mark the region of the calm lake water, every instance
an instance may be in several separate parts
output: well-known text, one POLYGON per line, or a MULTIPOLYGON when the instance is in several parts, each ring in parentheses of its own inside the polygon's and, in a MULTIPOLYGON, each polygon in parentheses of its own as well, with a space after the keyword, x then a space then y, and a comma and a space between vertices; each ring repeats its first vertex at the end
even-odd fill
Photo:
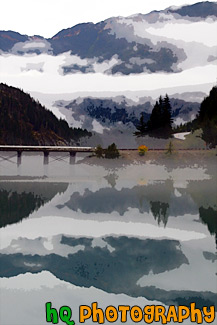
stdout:
MULTIPOLYGON (((16 154, 1 153, 0 162, 0 305, 0 321, 2 325, 46 324, 45 303, 52 302, 52 307, 59 308, 64 305, 70 306, 72 310, 72 319, 79 325, 79 306, 98 302, 98 306, 103 309, 110 305, 137 305, 143 307, 147 305, 187 305, 195 301, 198 308, 217 304, 216 260, 217 208, 216 166, 214 162, 203 164, 192 162, 188 165, 175 163, 159 164, 150 161, 144 164, 138 162, 130 163, 121 159, 114 161, 88 159, 81 155, 76 158, 76 163, 70 162, 67 154, 51 154, 47 164, 43 164, 43 155, 23 154, 21 163, 17 164, 16 154)), ((84 324, 93 324, 90 319, 84 324)), ((185 324, 192 323, 188 319, 185 324)))

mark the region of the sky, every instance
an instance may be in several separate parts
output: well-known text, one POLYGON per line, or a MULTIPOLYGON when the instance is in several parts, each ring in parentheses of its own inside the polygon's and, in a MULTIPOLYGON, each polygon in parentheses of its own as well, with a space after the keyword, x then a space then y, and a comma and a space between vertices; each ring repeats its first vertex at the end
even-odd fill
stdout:
POLYGON ((178 6, 199 2, 202 0, 150 0, 111 0, 107 1, 99 0, 19 0, 6 0, 1 3, 1 9, 0 30, 12 30, 22 34, 26 34, 30 36, 35 35, 40 35, 48 38, 53 36, 62 29, 71 27, 79 23, 88 22, 98 22, 114 16, 127 16, 138 13, 146 14, 153 10, 161 10, 173 5, 178 6))

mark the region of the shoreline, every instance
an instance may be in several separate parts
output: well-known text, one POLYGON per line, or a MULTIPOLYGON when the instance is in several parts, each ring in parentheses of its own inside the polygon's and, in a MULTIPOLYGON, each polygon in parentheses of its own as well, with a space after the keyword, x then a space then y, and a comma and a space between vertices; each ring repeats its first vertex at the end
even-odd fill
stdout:
POLYGON ((180 158, 183 156, 195 156, 197 155, 201 157, 207 157, 207 158, 211 157, 215 157, 217 154, 217 149, 213 148, 215 149, 174 149, 171 154, 169 152, 168 154, 168 149, 148 149, 144 156, 140 156, 138 152, 138 149, 119 149, 120 155, 124 157, 132 156, 133 157, 138 159, 139 158, 148 158, 157 156, 175 158, 173 157, 180 158))
POLYGON ((183 179, 188 170, 197 171, 197 174, 205 172, 215 178, 217 162, 217 153, 216 149, 206 150, 181 150, 173 151, 172 154, 167 154, 165 150, 149 150, 144 156, 140 156, 138 150, 119 150, 121 156, 115 159, 101 158, 97 158, 94 154, 80 153, 72 165, 68 157, 67 160, 63 160, 60 169, 61 158, 52 160, 45 166, 40 158, 38 166, 36 156, 29 156, 22 162, 20 166, 15 166, 11 171, 11 164, 8 175, 6 169, 2 169, 0 175, 0 182, 50 182, 71 182, 75 180, 88 181, 94 181, 105 176, 105 172, 109 174, 129 170, 133 174, 126 177, 136 177, 140 175, 156 179, 157 175, 161 180, 162 174, 160 177, 159 170, 163 173, 162 166, 169 174, 172 170, 183 171, 183 179), (57 166, 53 165, 56 160, 57 166))
POLYGON ((119 150, 120 156, 121 157, 113 159, 103 158, 98 158, 94 155, 90 155, 78 161, 77 161, 75 165, 79 165, 79 164, 102 167, 106 169, 114 169, 125 168, 130 165, 144 165, 144 167, 147 165, 165 166, 166 168, 173 169, 189 167, 194 168, 203 168, 207 169, 212 170, 212 175, 216 174, 217 158, 217 153, 216 149, 204 150, 174 150, 171 155, 166 153, 167 150, 150 150, 146 152, 144 156, 140 156, 138 150, 119 150))

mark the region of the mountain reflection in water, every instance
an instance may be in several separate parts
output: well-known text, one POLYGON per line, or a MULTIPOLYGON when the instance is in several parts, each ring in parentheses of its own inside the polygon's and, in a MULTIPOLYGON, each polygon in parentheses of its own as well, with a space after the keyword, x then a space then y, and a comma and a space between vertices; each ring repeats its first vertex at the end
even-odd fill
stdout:
POLYGON ((63 183, 46 183, 46 182, 35 184, 36 183, 15 182, 17 183, 9 182, 0 182, 0 228, 10 224, 16 223, 29 216, 33 212, 37 210, 46 203, 50 201, 57 193, 63 193, 67 188, 67 184, 63 183))
MULTIPOLYGON (((211 235, 217 236, 217 208, 215 195, 216 191, 216 183, 214 179, 199 181, 191 181, 186 189, 179 189, 178 196, 172 180, 168 180, 146 185, 138 185, 131 188, 122 188, 118 191, 114 186, 102 188, 94 192, 85 187, 84 193, 80 193, 71 186, 70 191, 72 192, 69 199, 63 204, 57 204, 56 207, 60 210, 65 207, 75 211, 81 210, 85 215, 90 215, 94 213, 109 214, 115 211, 121 216, 124 216, 125 212, 132 208, 138 209, 139 213, 150 213, 158 223, 166 226, 168 218, 183 215, 189 213, 195 215, 199 213, 200 219, 204 224, 206 224, 211 235)), ((65 192, 69 188, 70 184, 66 183, 48 182, 29 183, 21 182, 0 182, 0 227, 18 222, 27 217, 46 203, 52 200, 56 194, 60 194, 65 192)))
MULTIPOLYGON (((187 170, 170 166, 169 172, 164 166, 140 165, 114 168, 90 166, 81 163, 70 167, 70 177, 52 177, 24 180, 5 179, 0 181, 0 233, 2 246, 0 252, 0 277, 10 281, 19 280, 21 276, 49 274, 60 281, 62 290, 69 284, 79 288, 98 289, 109 295, 124 296, 139 299, 143 298, 165 304, 184 305, 188 306, 191 302, 195 302, 197 307, 216 305, 217 297, 215 288, 216 278, 216 241, 217 233, 216 178, 202 169, 203 175, 195 168, 187 170)), ((30 289, 29 298, 35 294, 30 289)), ((79 296, 79 301, 84 301, 84 296, 79 296)))

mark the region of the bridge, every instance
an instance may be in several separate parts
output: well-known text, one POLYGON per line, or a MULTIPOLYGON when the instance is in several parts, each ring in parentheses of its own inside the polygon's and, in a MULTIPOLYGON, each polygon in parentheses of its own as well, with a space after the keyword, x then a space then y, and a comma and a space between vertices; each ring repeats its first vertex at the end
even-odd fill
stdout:
POLYGON ((43 152, 44 156, 44 164, 48 164, 49 160, 49 153, 54 152, 60 153, 61 152, 68 152, 69 154, 70 160, 70 164, 74 163, 75 159, 76 153, 82 153, 80 152, 87 153, 91 153, 95 151, 95 147, 82 147, 62 146, 32 146, 12 145, 0 145, 0 151, 3 152, 17 152, 17 165, 21 165, 22 153, 25 152, 43 152))

